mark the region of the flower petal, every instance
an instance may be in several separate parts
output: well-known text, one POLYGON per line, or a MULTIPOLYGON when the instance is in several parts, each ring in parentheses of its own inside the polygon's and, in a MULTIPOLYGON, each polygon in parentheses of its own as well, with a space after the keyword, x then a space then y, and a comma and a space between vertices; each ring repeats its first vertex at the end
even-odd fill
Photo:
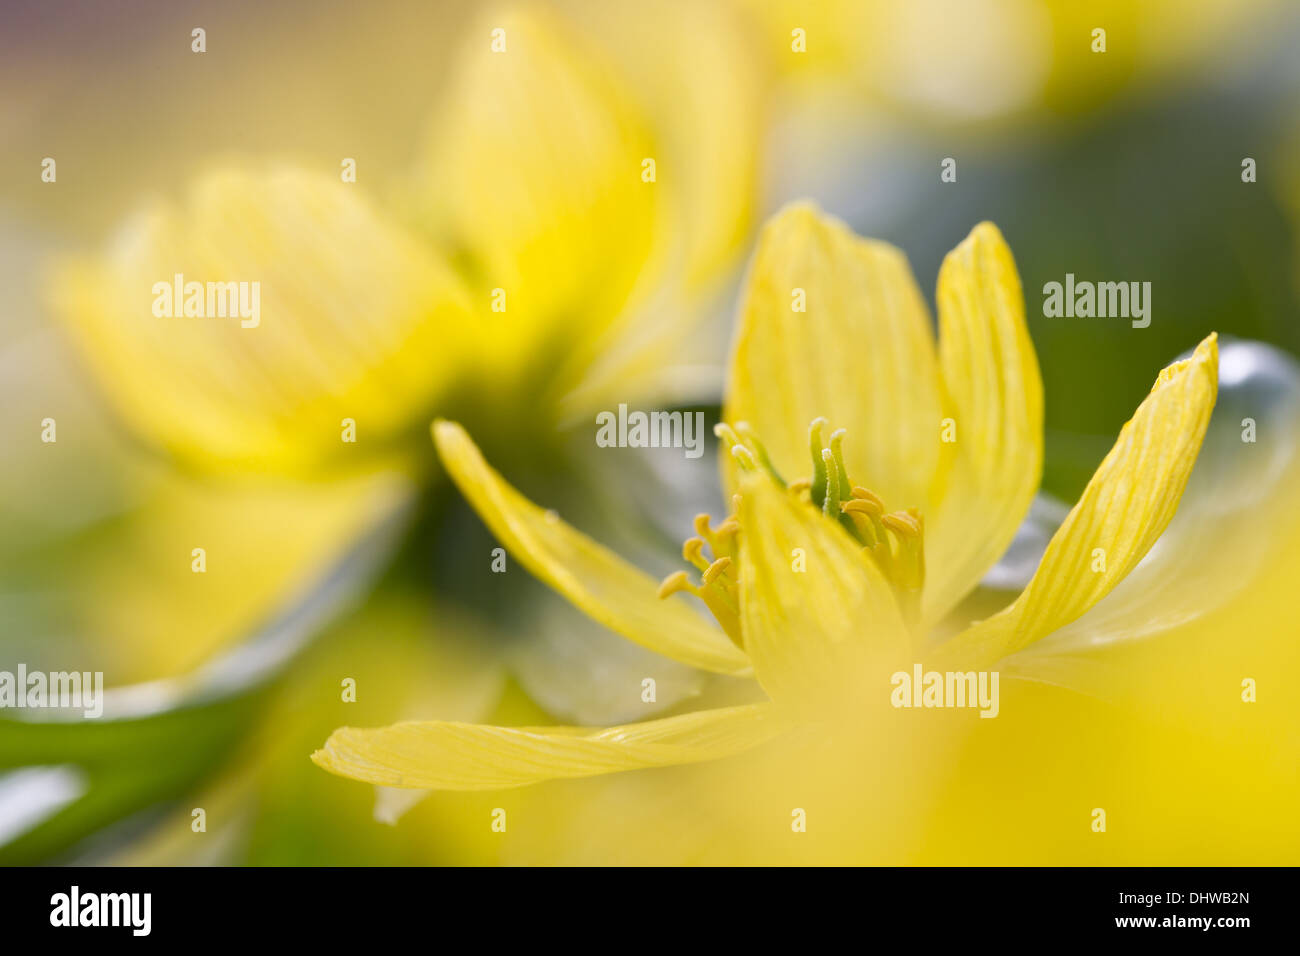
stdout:
POLYGON ((456 423, 437 421, 432 432, 443 463, 459 489, 501 543, 540 580, 558 591, 591 617, 630 640, 663 655, 705 670, 738 675, 750 671, 745 655, 719 630, 675 597, 662 600, 657 596, 658 584, 653 579, 559 519, 558 515, 537 507, 501 478, 486 462, 466 432, 456 423))
POLYGON ((996 226, 985 221, 945 258, 938 280, 939 358, 955 430, 954 460, 937 495, 937 506, 927 528, 927 582, 924 597, 924 615, 927 621, 937 621, 980 581, 981 577, 1007 549, 1029 507, 1040 482, 1043 456, 1043 388, 1035 352, 1026 327, 1023 291, 1012 255, 996 226))
POLYGON ((834 428, 848 429, 844 450, 849 477, 879 494, 893 509, 924 505, 939 460, 940 390, 934 338, 926 307, 904 254, 886 243, 856 237, 848 227, 807 203, 787 206, 764 227, 747 282, 730 369, 724 417, 730 421, 749 421, 787 481, 811 474, 807 428, 816 417, 826 417, 834 428), (794 311, 800 290, 806 296, 806 311, 794 311))
POLYGON ((519 8, 494 15, 479 28, 471 30, 440 106, 428 124, 427 146, 416 173, 416 200, 434 233, 461 251, 483 322, 498 332, 482 337, 480 358, 493 373, 514 378, 529 372, 560 378, 556 386, 564 389, 597 351, 596 337, 623 312, 652 253, 656 232, 656 184, 642 181, 642 160, 656 156, 642 114, 599 49, 582 46, 552 13, 519 8), (496 289, 504 292, 503 314, 491 312, 496 289))
POLYGON ((339 439, 344 417, 352 420, 370 448, 415 431, 426 408, 451 381, 463 353, 466 294, 444 263, 415 239, 385 220, 353 189, 325 176, 284 167, 263 170, 222 169, 197 180, 184 207, 154 205, 120 232, 104 256, 62 268, 54 292, 58 309, 88 364, 129 423, 147 438, 196 465, 252 471, 309 471, 320 463, 353 455, 339 439), (188 308, 191 298, 184 286, 205 284, 194 302, 223 315, 240 303, 250 317, 169 316, 163 305, 188 308), (246 297, 241 303, 213 295, 213 284, 243 282, 246 297), (182 276, 182 302, 171 303, 177 275, 182 276), (253 288, 257 288, 258 314, 253 318, 253 288))
POLYGON ((332 773, 383 786, 464 790, 493 790, 527 785, 551 779, 570 778, 719 759, 750 749, 780 732, 783 726, 771 713, 771 704, 762 703, 723 708, 598 730, 587 728, 512 728, 444 721, 411 721, 375 729, 339 728, 312 757, 313 762, 332 773))
POLYGON ((1036 645, 1033 653, 1062 653, 1152 635, 1184 624, 1222 606, 1247 587, 1279 550, 1292 546, 1280 532, 1300 502, 1300 364, 1280 350, 1258 342, 1228 341, 1221 344, 1218 397, 1196 468, 1191 474, 1176 516, 1139 566, 1111 594, 1076 621, 1036 645), (1255 442, 1242 440, 1248 427, 1255 442))
POLYGON ((940 650, 944 658, 988 664, 1027 646, 1078 618, 1107 594, 1139 563, 1172 519, 1197 456, 1216 399, 1218 370, 1217 339, 1212 334, 1198 346, 1192 357, 1167 367, 1128 423, 1047 548, 1042 563, 1025 591, 1006 610, 965 630, 940 650))
POLYGON ((892 588, 848 534, 806 503, 798 500, 764 477, 745 481, 740 506, 742 576, 740 598, 743 636, 758 679, 773 700, 802 709, 816 708, 861 695, 879 661, 895 664, 909 648, 909 639, 892 588))

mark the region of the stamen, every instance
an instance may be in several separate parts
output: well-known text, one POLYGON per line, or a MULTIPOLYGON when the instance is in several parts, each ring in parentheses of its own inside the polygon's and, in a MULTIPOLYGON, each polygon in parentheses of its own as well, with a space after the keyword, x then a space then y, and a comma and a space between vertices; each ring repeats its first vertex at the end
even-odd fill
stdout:
POLYGON ((868 499, 855 497, 843 503, 843 511, 851 513, 859 513, 874 518, 882 517, 883 509, 878 502, 868 499))
POLYGON ((682 551, 683 559, 703 572, 711 563, 703 556, 702 551, 706 543, 702 538, 694 537, 684 541, 682 551))
POLYGON ((882 517, 881 521, 890 532, 894 534, 898 546, 894 561, 894 581, 905 619, 912 628, 917 625, 920 613, 920 596, 924 581, 925 566, 924 555, 923 522, 919 512, 913 509, 903 512, 893 512, 882 517))
POLYGON ((721 557, 709 565, 703 573, 702 580, 705 585, 711 585, 729 568, 733 560, 729 557, 721 557))
POLYGON ((854 486, 852 490, 852 497, 856 499, 860 499, 872 502, 878 507, 882 514, 885 509, 884 502, 876 495, 868 489, 858 486, 854 486))
POLYGON ((852 507, 863 503, 850 500, 841 506, 842 513, 848 516, 853 523, 858 539, 869 549, 874 549, 879 539, 870 516, 861 507, 852 507))
POLYGON ((661 582, 657 594, 660 599, 664 599, 675 593, 683 591, 698 595, 698 589, 690 582, 688 574, 683 570, 679 570, 669 575, 661 582))
POLYGON ((743 638, 740 624, 739 611, 735 600, 720 583, 716 582, 706 585, 696 592, 727 635, 731 638, 736 645, 743 648, 743 638))

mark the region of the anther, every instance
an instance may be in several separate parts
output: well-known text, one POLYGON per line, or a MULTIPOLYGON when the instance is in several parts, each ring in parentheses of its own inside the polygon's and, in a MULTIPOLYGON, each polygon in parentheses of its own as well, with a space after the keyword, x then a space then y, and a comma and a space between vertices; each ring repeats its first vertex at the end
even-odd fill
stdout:
POLYGON ((683 559, 702 571, 708 567, 710 562, 703 557, 702 551, 706 543, 702 538, 693 537, 684 541, 682 551, 683 559))
POLYGON ((698 589, 690 581, 686 571, 679 570, 667 576, 660 584, 657 594, 660 599, 664 599, 675 593, 684 591, 698 595, 698 589))
POLYGON ((881 513, 885 511, 884 501, 868 489, 860 486, 854 486, 852 490, 852 497, 856 499, 860 499, 872 502, 878 507, 881 513))
POLYGON ((708 566, 703 573, 702 580, 704 585, 710 585, 726 571, 732 563, 732 558, 724 556, 718 559, 708 566))
POLYGON ((714 533, 710 526, 710 516, 706 513, 701 513, 696 515, 693 521, 693 526, 698 536, 712 544, 714 540, 714 533))

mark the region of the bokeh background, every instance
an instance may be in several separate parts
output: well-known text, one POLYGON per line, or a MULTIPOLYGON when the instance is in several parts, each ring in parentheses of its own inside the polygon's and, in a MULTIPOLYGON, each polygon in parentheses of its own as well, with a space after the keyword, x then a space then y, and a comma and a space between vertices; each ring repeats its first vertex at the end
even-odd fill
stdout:
POLYGON ((436 414, 461 419, 512 483, 652 571, 668 571, 696 510, 718 510, 714 460, 595 448, 591 413, 623 403, 717 411, 735 298, 756 228, 785 202, 803 197, 906 252, 930 304, 940 259, 981 219, 996 221, 1016 254, 1046 389, 1046 492, 1071 502, 1161 368, 1211 331, 1300 353, 1300 8, 1271 0, 1076 3, 1041 0, 648 3, 11 2, 0 11, 0 528, 0 668, 102 670, 115 693, 105 720, 74 722, 0 714, 0 862, 284 864, 837 862, 940 863, 1297 863, 1300 742, 1296 511, 1292 406, 1277 409, 1237 492, 1263 487, 1247 521, 1207 506, 1201 546, 1224 596, 1172 630, 1106 646, 1054 685, 1006 691, 998 721, 862 727, 720 763, 487 794, 398 794, 326 775, 307 759, 335 727, 426 717, 529 724, 643 719, 640 678, 657 677, 659 715, 738 699, 739 689, 637 649, 588 623, 520 570, 490 574, 492 540, 439 471, 426 428, 436 414), (241 352, 215 338, 140 340, 116 282, 167 277, 168 255, 193 264, 213 256, 292 281, 290 333, 252 374, 241 352), (1065 275, 1153 283, 1153 323, 1043 318, 1040 289, 1065 275), (270 420, 269 437, 208 454, 214 435, 248 436, 270 420), (338 451, 338 420, 357 407, 361 440, 338 451), (494 314, 488 293, 506 269, 515 307, 494 314), (489 60, 492 29, 507 29, 509 69, 489 60), (635 173, 647 154, 659 164, 650 199, 635 173), (808 834, 789 832, 793 806, 814 807, 808 834), (490 832, 493 807, 510 810, 509 833, 490 832), (1245 676, 1260 681, 1258 704, 1238 699, 1245 676), (1099 805, 1112 821, 1103 837, 1087 825, 1099 805), (357 183, 339 182, 341 158, 356 158, 357 183), (191 573, 191 548, 202 546, 210 570, 191 573), (347 334, 361 314, 374 349, 347 334), (40 442, 44 418, 57 420, 58 443, 40 442), (57 159, 57 182, 41 181, 42 158, 57 159), (939 181, 946 157, 957 159, 957 182, 939 181), (1092 52, 1092 29, 1106 29, 1106 53, 1092 52), (193 28, 206 30, 206 52, 191 52, 193 28), (191 830, 193 808, 206 809, 207 831, 191 830), (314 373, 305 353, 346 374, 314 373), (343 679, 356 680, 356 703, 340 699, 343 679), (609 172, 630 157, 627 183, 609 172))

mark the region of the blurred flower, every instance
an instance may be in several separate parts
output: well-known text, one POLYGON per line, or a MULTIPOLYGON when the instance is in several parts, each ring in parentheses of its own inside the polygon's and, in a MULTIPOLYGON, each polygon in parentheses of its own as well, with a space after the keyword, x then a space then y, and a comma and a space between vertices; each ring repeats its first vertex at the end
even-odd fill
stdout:
MULTIPOLYGON (((183 206, 155 202, 122 228, 101 256, 68 264, 55 279, 57 309, 104 392, 134 431, 195 469, 225 473, 326 474, 409 450, 436 408, 469 406, 499 413, 530 393, 542 427, 565 394, 584 384, 585 372, 631 328, 619 316, 654 306, 663 316, 661 332, 675 344, 699 315, 699 297, 729 272, 750 214, 757 94, 693 87, 685 117, 720 115, 732 189, 702 189, 695 177, 716 177, 715 157, 693 164, 694 140, 673 134, 671 114, 648 115, 615 69, 547 14, 520 10, 491 21, 506 33, 506 51, 492 51, 487 30, 470 33, 410 182, 387 212, 352 184, 287 166, 218 168, 195 182, 183 206), (259 281, 262 319, 255 329, 212 318, 159 318, 151 313, 155 285, 179 275, 200 282, 259 281), (340 441, 344 418, 355 421, 356 444, 340 441), (653 181, 643 177, 644 161, 657 163, 653 181)), ((724 43, 718 48, 727 62, 743 63, 743 50, 724 43)), ((617 382, 623 373, 607 364, 599 374, 617 382)), ((647 355, 625 355, 644 375, 647 355)))
MULTIPOLYGON (((413 491, 430 483, 432 461, 424 431, 434 413, 455 413, 544 470, 560 424, 621 390, 621 397, 702 395, 710 386, 676 360, 725 287, 751 224, 761 96, 744 43, 719 28, 710 47, 719 82, 697 85, 686 61, 663 66, 661 79, 682 93, 674 109, 644 82, 651 51, 636 51, 634 68, 592 46, 582 29, 543 8, 500 12, 467 33, 408 178, 376 190, 363 172, 357 184, 283 162, 220 162, 192 182, 181 202, 149 201, 96 254, 61 258, 49 284, 56 314, 97 389, 77 397, 89 410, 74 422, 60 413, 61 437, 129 434, 137 447, 64 441, 31 465, 42 473, 56 452, 99 488, 109 514, 23 542, 4 566, 23 569, 7 583, 36 595, 27 642, 46 656, 72 650, 105 665, 112 686, 106 717, 156 740, 148 727, 217 694, 205 677, 224 672, 219 692, 244 700, 287 664, 329 618, 374 584, 393 555, 426 557, 423 542, 397 553, 397 531, 411 528, 413 491), (183 281, 259 283, 261 321, 155 315, 156 284, 183 281), (298 621, 291 635, 263 654, 262 632, 286 616, 298 621), (199 545, 207 552, 205 574, 192 574, 189 555, 199 545), (506 53, 492 53, 489 26, 506 30, 506 53), (51 593, 77 596, 75 616, 62 600, 45 607, 51 593)), ((654 32, 628 28, 641 11, 602 20, 627 53, 671 28, 706 38, 693 24, 721 25, 725 13, 681 3, 658 11, 654 32)), ((26 855, 81 835, 90 815, 74 806, 10 852, 26 855)), ((465 714, 395 686, 371 719, 465 714)), ((482 621, 440 609, 436 624, 407 625, 420 639, 444 642, 489 630, 482 621)), ((368 641, 373 613, 364 608, 343 626, 353 654, 375 652, 412 664, 407 648, 368 641)), ((286 714, 313 741, 341 719, 324 704, 286 714)), ((158 794, 143 786, 125 804, 87 796, 107 820, 158 794)), ((512 667, 543 669, 555 646, 511 656, 512 667)), ((633 666, 587 641, 584 665, 633 666)), ((263 802, 293 789, 260 764, 263 802)), ((33 751, 25 728, 23 745, 0 757, 0 767, 21 766, 33 751)), ((474 696, 481 719, 502 691, 499 676, 489 693, 474 696)), ((53 342, 60 383, 74 366, 53 342)), ((232 720, 223 747, 248 727, 232 720)), ((434 696, 459 700, 444 686, 434 696)))
POLYGON ((446 421, 434 424, 435 443, 455 483, 506 547, 537 576, 591 616, 628 639, 685 663, 732 676, 751 672, 772 700, 605 729, 492 727, 445 721, 400 723, 385 729, 338 729, 312 759, 330 772, 392 787, 484 789, 723 757, 754 746, 798 722, 881 708, 891 671, 927 654, 963 669, 993 664, 1072 622, 1107 595, 1144 557, 1172 519, 1208 425, 1219 381, 1216 337, 1207 338, 1189 359, 1165 368, 1049 544, 1033 578, 1012 605, 934 648, 924 637, 978 582, 1010 544, 1037 489, 1042 462, 1042 383, 1025 323, 1021 281, 997 228, 983 223, 946 259, 939 277, 939 340, 937 352, 923 300, 901 252, 885 244, 857 239, 847 228, 804 205, 778 214, 760 240, 741 313, 725 412, 737 425, 718 429, 733 451, 723 479, 736 495, 736 512, 716 528, 701 514, 683 555, 703 572, 698 587, 679 571, 660 585, 658 598, 689 590, 705 603, 721 627, 710 627, 677 602, 655 602, 652 580, 511 488, 487 463, 462 428, 446 421), (809 452, 799 426, 811 418, 812 477, 787 484, 809 452), (933 518, 929 541, 920 510, 886 511, 884 501, 921 501, 933 518), (849 426, 825 440, 823 414, 849 426))
POLYGON ((1055 114, 1085 112, 1118 96, 1188 73, 1187 67, 1230 51, 1224 36, 1243 29, 1264 30, 1271 13, 1283 7, 1274 0, 1210 0, 1198 7, 1198 17, 1187 17, 1185 6, 1173 0, 1135 4, 1120 0, 1081 4, 1066 0, 972 0, 956 4, 940 0, 915 0, 904 5, 883 0, 832 0, 811 5, 793 0, 739 0, 739 6, 754 16, 782 68, 805 87, 819 87, 842 98, 845 85, 879 105, 905 113, 914 122, 1000 120, 1048 110, 1055 114), (792 55, 793 30, 803 30, 805 53, 792 55), (1094 52, 1095 29, 1106 32, 1104 52, 1094 52))

